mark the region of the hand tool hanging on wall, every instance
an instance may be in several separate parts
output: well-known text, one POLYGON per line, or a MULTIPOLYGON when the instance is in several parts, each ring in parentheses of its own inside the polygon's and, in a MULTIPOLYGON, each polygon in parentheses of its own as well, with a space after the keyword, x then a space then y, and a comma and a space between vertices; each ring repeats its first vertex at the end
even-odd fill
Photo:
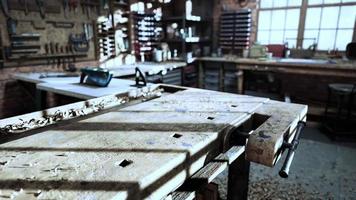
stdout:
POLYGON ((9 9, 7 0, 0 0, 2 10, 5 16, 5 17, 9 17, 9 9))
POLYGON ((70 9, 68 10, 73 11, 76 13, 77 11, 77 9, 79 5, 79 0, 69 0, 69 7, 70 9))
MULTIPOLYGON (((49 56, 50 54, 50 50, 49 45, 47 42, 44 47, 45 51, 45 55, 49 56)), ((49 65, 50 64, 50 60, 47 56, 47 65, 49 65)))
POLYGON ((74 27, 74 22, 58 21, 46 21, 46 23, 50 23, 51 24, 56 28, 67 28, 69 29, 74 27))
MULTIPOLYGON (((55 51, 55 48, 53 42, 50 42, 49 45, 50 55, 52 55, 53 56, 55 51)), ((51 62, 52 68, 56 63, 56 62, 54 58, 53 57, 51 58, 51 62)))
POLYGON ((88 0, 83 0, 81 1, 82 11, 84 15, 86 13, 88 18, 90 19, 90 10, 91 12, 88 0))
POLYGON ((7 20, 7 30, 9 35, 12 36, 10 35, 15 35, 16 33, 17 21, 9 17, 7 20))
POLYGON ((60 53, 59 47, 59 43, 55 43, 55 55, 57 58, 57 67, 59 70, 61 63, 61 59, 59 55, 60 53))
MULTIPOLYGON (((74 72, 77 71, 77 67, 76 69, 74 62, 75 64, 75 57, 73 54, 73 59, 74 63, 70 61, 72 60, 71 59, 69 55, 66 59, 67 60, 66 62, 67 66, 64 65, 64 71, 74 72)), ((70 47, 67 45, 65 48, 66 54, 69 54, 70 52, 70 47)))
POLYGON ((91 40, 93 37, 93 27, 91 23, 84 23, 83 26, 84 31, 86 38, 87 41, 91 40))
POLYGON ((70 34, 69 39, 70 44, 71 44, 76 52, 88 52, 89 48, 89 43, 87 39, 86 38, 85 33, 81 33, 83 34, 70 34))
POLYGON ((69 17, 68 16, 69 2, 69 0, 63 0, 63 9, 65 18, 69 17))
POLYGON ((40 14, 42 19, 46 18, 45 17, 45 7, 44 0, 36 0, 36 3, 39 9, 40 14))
POLYGON ((28 15, 29 11, 28 4, 28 0, 20 0, 20 4, 22 5, 24 9, 25 15, 28 15))

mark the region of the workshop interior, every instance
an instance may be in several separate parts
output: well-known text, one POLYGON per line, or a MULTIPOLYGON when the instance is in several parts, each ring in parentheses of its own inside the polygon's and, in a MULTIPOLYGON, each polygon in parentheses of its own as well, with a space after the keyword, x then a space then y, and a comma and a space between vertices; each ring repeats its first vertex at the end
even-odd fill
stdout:
POLYGON ((156 200, 319 199, 356 199, 356 0, 0 0, 0 199, 70 199, 97 200, 101 199, 130 200, 148 199, 156 200))

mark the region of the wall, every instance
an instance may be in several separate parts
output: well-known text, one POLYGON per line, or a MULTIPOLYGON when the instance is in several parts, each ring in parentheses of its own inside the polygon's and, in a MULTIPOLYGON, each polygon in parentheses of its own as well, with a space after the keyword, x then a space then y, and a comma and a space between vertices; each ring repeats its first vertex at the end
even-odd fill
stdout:
MULTIPOLYGON (((54 65, 46 65, 47 61, 44 60, 42 65, 33 65, 29 63, 11 63, 12 67, 6 67, 0 70, 0 118, 3 118, 26 113, 33 111, 34 99, 34 90, 32 90, 25 85, 21 84, 12 78, 12 74, 19 72, 28 72, 61 71, 54 65)), ((76 23, 73 29, 54 28, 52 24, 46 23, 46 30, 37 30, 32 26, 30 22, 18 22, 17 29, 17 33, 33 32, 41 34, 40 42, 41 46, 41 53, 45 53, 44 46, 45 44, 51 42, 58 43, 65 46, 68 42, 68 37, 70 33, 83 33, 83 23, 89 23, 96 19, 97 15, 95 9, 91 10, 91 14, 89 18, 86 13, 85 14, 80 6, 74 11, 68 12, 68 16, 65 17, 61 0, 54 0, 60 3, 60 13, 46 13, 45 19, 42 19, 38 12, 30 12, 26 15, 24 11, 11 10, 10 15, 12 18, 20 20, 49 21, 68 21, 76 23)), ((77 60, 76 67, 79 68, 86 66, 94 66, 98 64, 94 59, 94 45, 93 40, 90 43, 90 49, 86 58, 77 60)), ((4 45, 9 45, 10 43, 6 27, 6 19, 2 11, 0 9, 0 29, 2 41, 4 45)), ((52 99, 49 106, 53 106, 57 103, 52 99)), ((45 2, 55 2, 53 0, 49 0, 45 2)))
MULTIPOLYGON (((68 43, 68 38, 70 34, 79 34, 84 32, 83 23, 91 23, 96 20, 98 16, 96 10, 92 8, 89 17, 86 13, 86 7, 83 8, 79 5, 76 10, 72 9, 73 10, 66 9, 66 13, 62 5, 62 1, 58 0, 49 0, 45 2, 57 2, 53 5, 56 5, 60 7, 60 13, 46 13, 45 17, 43 20, 38 12, 28 12, 26 15, 24 11, 16 10, 10 10, 9 13, 10 17, 18 21, 16 29, 16 34, 27 33, 36 33, 41 34, 40 41, 41 49, 39 54, 45 54, 45 49, 44 47, 46 43, 57 43, 61 46, 66 46, 68 43), (67 22, 74 22, 74 28, 56 28, 48 21, 67 22), (30 20, 36 23, 45 25, 45 29, 43 30, 36 29, 31 23, 30 20)), ((9 37, 7 32, 6 19, 3 12, 0 12, 0 27, 3 45, 8 46, 10 45, 9 37)), ((94 44, 93 39, 90 42, 90 46, 88 56, 81 60, 92 60, 95 58, 94 51, 94 44)), ((8 1, 11 2, 15 2, 19 0, 8 1)), ((29 3, 35 0, 28 0, 29 3)), ((20 65, 20 63, 16 63, 15 65, 20 65)))
POLYGON ((238 0, 214 0, 214 4, 213 19, 213 24, 214 28, 213 35, 214 40, 213 45, 213 49, 217 49, 218 48, 219 28, 220 15, 222 11, 227 10, 227 11, 231 10, 235 10, 243 8, 245 9, 247 8, 252 9, 252 27, 251 38, 251 42, 255 41, 257 37, 256 30, 257 32, 257 22, 258 16, 257 18, 259 0, 249 0, 247 5, 245 7, 241 7, 237 1, 238 0))

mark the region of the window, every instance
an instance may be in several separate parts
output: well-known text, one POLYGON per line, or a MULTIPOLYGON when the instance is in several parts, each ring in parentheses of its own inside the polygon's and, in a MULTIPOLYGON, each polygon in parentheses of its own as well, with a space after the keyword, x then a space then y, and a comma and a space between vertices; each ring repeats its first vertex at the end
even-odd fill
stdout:
POLYGON ((300 12, 300 7, 303 0, 280 0, 276 1, 270 0, 262 0, 260 5, 261 9, 259 13, 258 26, 258 34, 257 39, 260 43, 265 44, 280 44, 287 43, 289 47, 294 47, 296 46, 298 31, 300 12))
POLYGON ((269 44, 276 43, 281 44, 287 42, 289 47, 303 46, 303 48, 307 48, 316 43, 318 50, 333 50, 331 49, 345 50, 347 44, 352 41, 355 30, 356 12, 356 0, 283 0, 279 1, 265 0, 261 0, 260 5, 257 40, 263 44, 269 44), (305 7, 302 7, 302 1, 305 1, 305 7), (305 19, 305 21, 299 23, 299 19, 305 19), (300 25, 298 24, 304 25, 304 29, 302 31, 300 25), (298 39, 298 35, 303 37, 298 39), (307 10, 302 13, 303 9, 307 10))
POLYGON ((307 48, 314 43, 318 43, 318 50, 330 50, 332 49, 345 50, 348 43, 352 41, 356 16, 356 5, 347 4, 343 5, 343 3, 347 3, 353 1, 342 0, 309 0, 306 15, 305 28, 304 33, 303 48, 307 48))

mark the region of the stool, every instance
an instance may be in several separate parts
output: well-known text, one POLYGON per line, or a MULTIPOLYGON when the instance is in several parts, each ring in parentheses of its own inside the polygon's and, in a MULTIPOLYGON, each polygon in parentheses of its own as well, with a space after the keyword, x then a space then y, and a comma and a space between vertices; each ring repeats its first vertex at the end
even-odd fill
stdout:
POLYGON ((336 96, 337 103, 336 108, 337 106, 337 112, 336 119, 342 119, 342 111, 344 107, 347 107, 347 114, 346 119, 349 120, 351 116, 353 108, 354 101, 354 97, 356 93, 356 84, 329 84, 328 87, 328 96, 327 103, 325 109, 325 120, 326 118, 327 120, 329 107, 331 103, 331 99, 332 95, 336 96), (344 98, 346 98, 347 105, 345 106, 344 102, 344 98))

